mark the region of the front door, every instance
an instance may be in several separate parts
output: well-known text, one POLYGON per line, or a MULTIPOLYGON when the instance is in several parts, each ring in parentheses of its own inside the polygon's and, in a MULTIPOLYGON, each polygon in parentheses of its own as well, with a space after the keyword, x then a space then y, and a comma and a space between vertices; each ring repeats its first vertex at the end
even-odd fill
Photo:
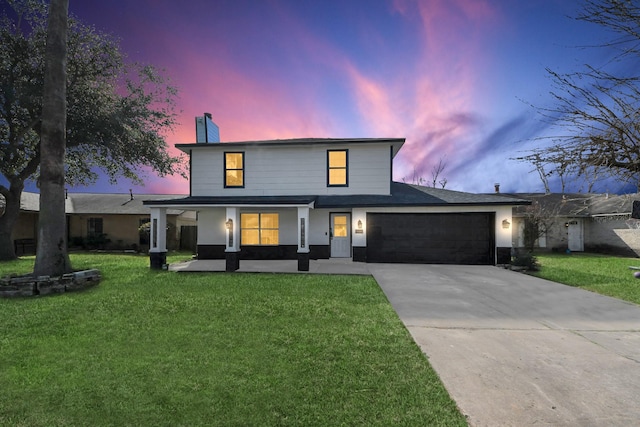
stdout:
POLYGON ((346 213, 333 213, 330 215, 331 221, 331 257, 340 258, 347 258, 351 256, 351 235, 350 214, 346 213))
POLYGON ((568 249, 571 251, 584 251, 583 226, 582 219, 574 219, 568 222, 568 249))

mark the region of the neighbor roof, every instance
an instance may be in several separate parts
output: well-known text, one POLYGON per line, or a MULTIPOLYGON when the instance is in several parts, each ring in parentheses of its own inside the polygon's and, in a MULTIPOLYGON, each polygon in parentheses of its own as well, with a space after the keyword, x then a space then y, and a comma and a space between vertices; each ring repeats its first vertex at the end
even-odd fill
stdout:
MULTIPOLYGON (((174 199, 182 195, 164 195, 134 194, 132 197, 130 194, 114 193, 101 194, 95 193, 70 193, 69 198, 71 201, 71 210, 66 213, 83 214, 123 214, 148 215, 150 210, 142 204, 145 200, 168 199, 174 199)), ((168 215, 180 215, 183 211, 179 210, 167 211, 168 215)))
POLYGON ((624 214, 631 214, 633 210, 633 202, 640 200, 640 194, 636 193, 631 194, 617 195, 602 194, 595 197, 592 200, 589 207, 589 211, 592 216, 617 215, 624 214))
POLYGON ((20 209, 24 211, 28 211, 37 212, 39 211, 39 194, 35 193, 25 192, 23 191, 21 195, 20 204, 20 209))
MULTIPOLYGON (((640 194, 636 193, 620 195, 588 193, 553 193, 549 194, 539 193, 517 193, 507 195, 510 197, 519 197, 525 199, 530 200, 534 203, 539 203, 549 209, 555 216, 580 217, 622 215, 631 215, 633 208, 633 202, 640 199, 640 194)), ((523 207, 518 207, 515 212, 516 215, 522 215, 526 212, 523 207)))
MULTIPOLYGON (((551 193, 547 194, 543 193, 520 193, 510 194, 500 193, 501 196, 512 197, 517 197, 523 199, 530 200, 533 204, 538 203, 552 211, 554 216, 583 217, 589 217, 589 205, 594 196, 593 194, 577 193, 551 193)), ((526 207, 519 206, 514 213, 516 216, 525 214, 526 207)))
MULTIPOLYGON (((150 200, 167 199, 173 199, 183 196, 178 194, 168 195, 134 194, 132 199, 132 195, 128 193, 68 193, 65 202, 65 213, 70 214, 119 214, 142 215, 149 215, 149 208, 143 205, 143 201, 150 200)), ((21 198, 21 210, 39 212, 39 193, 23 192, 21 198)), ((185 210, 177 210, 168 210, 167 214, 172 215, 181 215, 185 210)))

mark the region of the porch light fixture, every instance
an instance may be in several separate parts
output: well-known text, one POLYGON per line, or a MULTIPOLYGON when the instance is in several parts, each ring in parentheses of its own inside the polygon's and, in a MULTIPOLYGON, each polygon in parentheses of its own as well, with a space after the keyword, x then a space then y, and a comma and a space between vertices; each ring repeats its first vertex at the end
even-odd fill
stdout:
POLYGON ((502 221, 502 225, 503 229, 509 229, 511 224, 507 219, 505 219, 502 221))
POLYGON ((226 229, 230 231, 233 229, 233 221, 232 219, 228 219, 225 223, 226 229))
POLYGON ((357 224, 357 228, 360 230, 362 230, 363 225, 361 220, 358 220, 357 224))

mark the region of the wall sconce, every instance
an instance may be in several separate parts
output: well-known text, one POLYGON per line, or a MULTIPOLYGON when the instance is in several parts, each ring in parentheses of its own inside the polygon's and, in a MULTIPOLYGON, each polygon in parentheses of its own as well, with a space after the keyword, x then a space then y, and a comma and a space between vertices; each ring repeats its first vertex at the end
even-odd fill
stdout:
POLYGON ((361 220, 358 220, 357 224, 357 228, 360 230, 362 230, 363 225, 361 220))
POLYGON ((511 224, 507 219, 504 219, 502 222, 502 228, 505 229, 509 229, 511 224))

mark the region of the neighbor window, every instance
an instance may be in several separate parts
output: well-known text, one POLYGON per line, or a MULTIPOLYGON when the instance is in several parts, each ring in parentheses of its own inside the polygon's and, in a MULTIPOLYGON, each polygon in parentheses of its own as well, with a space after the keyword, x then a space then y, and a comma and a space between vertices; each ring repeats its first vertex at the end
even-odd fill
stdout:
POLYGON ((279 245, 279 213, 241 213, 241 245, 279 245))
POLYGON ((97 236, 103 234, 103 219, 101 218, 89 218, 88 220, 87 233, 88 236, 97 236))
POLYGON ((224 152, 224 159, 225 179, 224 186, 226 187, 244 187, 244 152, 224 152))
POLYGON ((348 150, 327 150, 327 163, 328 167, 327 174, 327 186, 348 186, 348 150))

